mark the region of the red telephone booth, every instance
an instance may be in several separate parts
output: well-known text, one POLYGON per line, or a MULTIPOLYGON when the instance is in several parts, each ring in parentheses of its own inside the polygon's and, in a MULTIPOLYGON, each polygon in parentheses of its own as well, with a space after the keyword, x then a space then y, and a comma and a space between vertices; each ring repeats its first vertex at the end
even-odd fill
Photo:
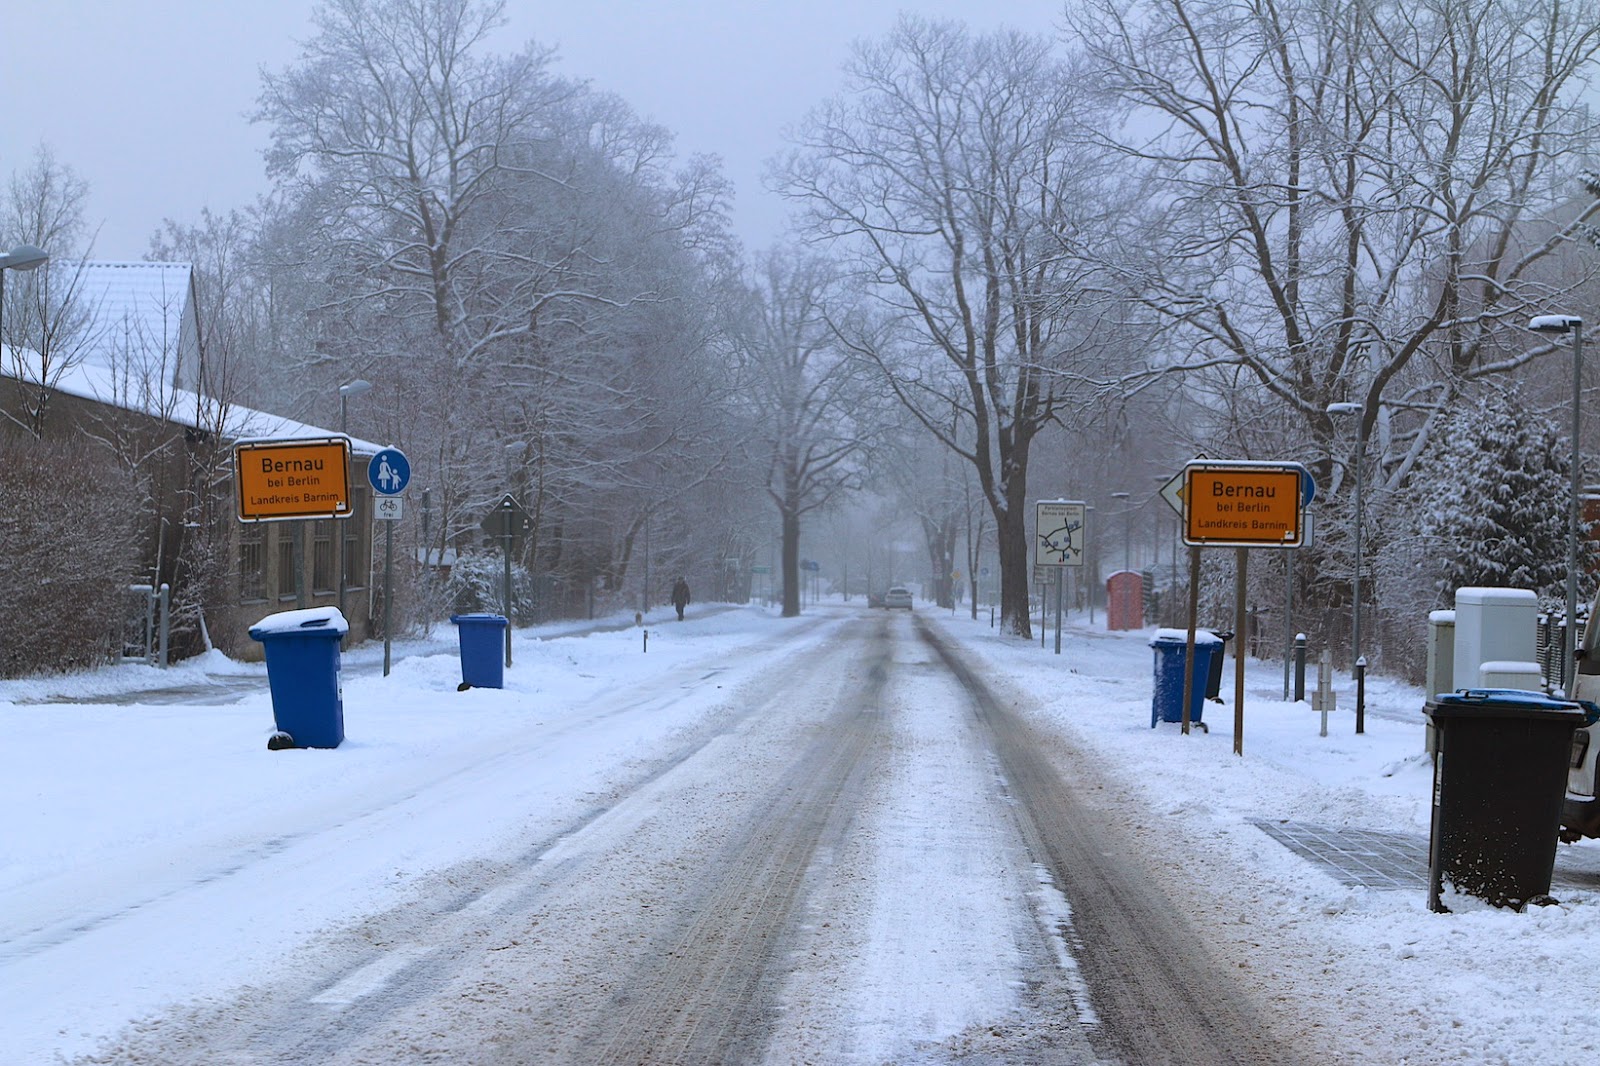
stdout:
POLYGON ((1111 630, 1125 630, 1142 629, 1144 624, 1142 614, 1143 600, 1142 575, 1134 571, 1125 570, 1112 574, 1107 580, 1107 627, 1111 630))

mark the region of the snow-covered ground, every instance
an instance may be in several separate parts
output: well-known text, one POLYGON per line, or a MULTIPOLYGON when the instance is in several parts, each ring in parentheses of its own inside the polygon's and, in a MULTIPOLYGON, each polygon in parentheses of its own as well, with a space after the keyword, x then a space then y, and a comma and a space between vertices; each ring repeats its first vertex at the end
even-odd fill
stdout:
MULTIPOLYGON (((728 689, 761 664, 756 648, 783 636, 804 646, 830 629, 753 608, 695 615, 682 624, 652 617, 648 653, 638 628, 564 637, 558 629, 518 631, 505 690, 460 692, 453 633, 399 648, 391 677, 374 670, 380 646, 346 653, 343 695, 348 739, 337 751, 268 752, 272 718, 264 667, 211 658, 160 671, 134 665, 81 676, 0 683, 0 800, 7 818, 0 864, 0 1047, 5 1061, 35 1063, 89 1052, 127 1022, 272 975, 320 930, 397 905, 417 876, 487 852, 515 826, 573 816, 583 799, 716 705, 721 687, 662 684, 659 705, 610 732, 565 730, 610 690, 677 674, 713 656, 725 659, 728 689), (138 691, 216 684, 223 697, 204 704, 141 703, 138 691), (247 873, 268 853, 292 858, 307 879, 267 884, 247 873), (204 907, 161 905, 200 880, 204 907), (330 849, 322 824, 359 826, 330 849), (426 787, 426 806, 393 801, 426 787)), ((1209 733, 1150 727, 1151 631, 1111 635, 1080 620, 1066 631, 1062 652, 1000 637, 987 623, 925 610, 987 665, 992 683, 1090 757, 1129 826, 1130 844, 1182 873, 1173 903, 1201 926, 1249 987, 1304 1020, 1304 1049, 1370 1047, 1370 1062, 1419 1063, 1586 1063, 1600 1051, 1600 1013, 1588 1000, 1600 935, 1600 892, 1559 890, 1560 904, 1516 914, 1454 899, 1455 913, 1432 914, 1421 891, 1348 888, 1270 838, 1254 823, 1266 819, 1427 835, 1431 779, 1417 689, 1369 678, 1367 733, 1354 735, 1348 678, 1325 738, 1315 712, 1282 701, 1282 664, 1248 663, 1243 757, 1233 755, 1233 708, 1207 705, 1209 733)), ((928 868, 907 862, 898 876, 924 878, 928 868)), ((860 604, 823 606, 822 615, 865 610, 860 604)))

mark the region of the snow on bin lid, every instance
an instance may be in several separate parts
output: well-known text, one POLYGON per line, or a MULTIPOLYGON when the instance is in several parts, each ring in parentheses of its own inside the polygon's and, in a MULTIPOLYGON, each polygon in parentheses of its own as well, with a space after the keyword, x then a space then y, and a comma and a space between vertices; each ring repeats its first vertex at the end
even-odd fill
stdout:
POLYGON ((334 633, 341 636, 347 634, 349 627, 347 621, 338 608, 330 606, 280 612, 265 617, 249 629, 250 636, 258 640, 265 636, 269 636, 300 632, 334 633))
MULTIPOLYGON (((1158 628, 1149 644, 1153 645, 1160 644, 1177 643, 1187 645, 1187 630, 1171 628, 1158 628)), ((1212 632, 1202 629, 1197 629, 1195 635, 1195 642, 1197 646, 1208 645, 1220 645, 1225 643, 1212 632)))
POLYGON ((1430 612, 1427 619, 1430 623, 1439 624, 1453 624, 1456 620, 1456 612, 1452 609, 1443 609, 1430 612))
POLYGON ((1499 603, 1537 603, 1537 597, 1534 591, 1527 589, 1495 587, 1463 587, 1456 590, 1456 601, 1458 606, 1463 603, 1474 604, 1499 603))
POLYGON ((450 621, 455 624, 486 624, 503 626, 508 624, 508 619, 502 615, 486 612, 477 612, 475 613, 457 614, 450 616, 450 621))

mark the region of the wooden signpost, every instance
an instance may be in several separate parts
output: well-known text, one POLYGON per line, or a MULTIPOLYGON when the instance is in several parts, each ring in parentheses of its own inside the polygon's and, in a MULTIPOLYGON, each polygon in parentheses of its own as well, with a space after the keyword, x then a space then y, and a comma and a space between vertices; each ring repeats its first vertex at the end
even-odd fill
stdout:
POLYGON ((1246 583, 1249 548, 1299 548, 1305 541, 1305 506, 1314 496, 1315 488, 1308 471, 1301 464, 1242 461, 1195 460, 1162 489, 1161 494, 1183 518, 1184 541, 1190 548, 1190 600, 1182 713, 1182 732, 1190 732, 1190 707, 1193 694, 1201 547, 1236 547, 1236 583, 1234 753, 1242 755, 1244 703, 1244 652, 1247 634, 1246 583))

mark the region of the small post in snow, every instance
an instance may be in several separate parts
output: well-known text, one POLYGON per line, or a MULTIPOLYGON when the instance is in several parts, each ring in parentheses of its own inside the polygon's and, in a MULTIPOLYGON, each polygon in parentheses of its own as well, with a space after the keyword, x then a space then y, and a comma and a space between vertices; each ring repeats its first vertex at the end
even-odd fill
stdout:
POLYGON ((647 653, 648 649, 648 629, 642 631, 643 633, 643 653, 647 653))
POLYGON ((1321 712, 1321 725, 1320 736, 1324 737, 1328 736, 1328 714, 1335 708, 1336 694, 1332 689, 1332 659, 1331 650, 1325 648, 1319 656, 1317 686, 1312 698, 1312 709, 1321 712))
POLYGON ((1055 567, 1055 623, 1055 640, 1054 653, 1058 655, 1061 653, 1061 646, 1063 615, 1063 567, 1055 567))
POLYGON ((1356 660, 1355 666, 1356 694, 1355 723, 1355 733, 1364 734, 1364 716, 1365 674, 1368 663, 1364 655, 1356 660))
POLYGON ((1298 633, 1295 638, 1294 645, 1294 679, 1293 702, 1302 702, 1305 698, 1305 670, 1306 664, 1307 638, 1304 633, 1298 633))

